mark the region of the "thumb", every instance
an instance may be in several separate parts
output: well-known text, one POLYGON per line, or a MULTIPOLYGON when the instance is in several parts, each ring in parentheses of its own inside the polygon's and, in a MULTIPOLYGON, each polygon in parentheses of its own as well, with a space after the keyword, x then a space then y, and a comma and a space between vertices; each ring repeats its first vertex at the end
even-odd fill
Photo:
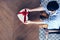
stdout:
POLYGON ((19 11, 21 12, 26 11, 24 10, 26 9, 22 9, 22 10, 19 11))

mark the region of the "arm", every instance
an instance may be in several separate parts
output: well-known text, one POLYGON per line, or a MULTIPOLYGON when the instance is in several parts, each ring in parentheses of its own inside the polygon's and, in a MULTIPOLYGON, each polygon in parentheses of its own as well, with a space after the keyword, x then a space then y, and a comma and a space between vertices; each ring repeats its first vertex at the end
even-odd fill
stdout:
POLYGON ((26 9, 30 12, 37 11, 44 11, 46 10, 42 7, 37 7, 39 8, 30 9, 26 9))

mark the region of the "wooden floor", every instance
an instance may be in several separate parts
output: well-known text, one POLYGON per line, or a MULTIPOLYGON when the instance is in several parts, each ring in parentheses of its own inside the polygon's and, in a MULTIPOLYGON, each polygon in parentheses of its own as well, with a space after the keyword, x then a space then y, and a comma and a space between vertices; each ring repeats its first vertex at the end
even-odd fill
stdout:
POLYGON ((19 22, 19 18, 18 20, 17 15, 18 11, 22 9, 23 8, 33 8, 38 7, 40 3, 39 4, 39 0, 0 0, 0 40, 38 40, 38 31, 39 33, 37 25, 25 25, 22 23, 21 22, 20 20, 19 22))

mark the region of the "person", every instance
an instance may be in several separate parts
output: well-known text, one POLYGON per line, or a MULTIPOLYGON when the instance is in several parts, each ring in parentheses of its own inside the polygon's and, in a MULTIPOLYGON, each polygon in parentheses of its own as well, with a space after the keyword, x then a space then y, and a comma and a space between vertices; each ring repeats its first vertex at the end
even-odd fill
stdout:
POLYGON ((42 21, 45 22, 46 24, 48 24, 48 29, 59 29, 60 26, 60 10, 59 10, 59 5, 57 1, 50 1, 47 5, 47 7, 45 8, 44 7, 38 7, 39 8, 29 9, 27 8, 27 10, 29 10, 29 12, 33 12, 33 11, 46 11, 49 14, 49 18, 46 20, 42 21), (46 9, 46 8, 48 8, 46 9))
MULTIPOLYGON (((49 18, 46 20, 42 21, 45 22, 46 24, 48 24, 48 28, 44 30, 46 30, 46 40, 48 40, 48 32, 49 30, 58 29, 60 28, 60 9, 59 9, 59 5, 58 2, 55 1, 50 1, 47 5, 46 7, 41 7, 42 11, 44 11, 45 10, 49 14, 49 18)), ((40 10, 40 7, 31 10, 36 11, 36 10, 39 11, 40 10)), ((39 30, 41 32, 40 30, 42 29, 39 30)), ((44 34, 42 33, 42 34, 44 34)), ((57 35, 57 34, 56 34, 57 35)), ((40 36, 41 37, 41 36, 40 36)), ((40 39, 41 39, 41 38, 40 39)))
MULTIPOLYGON (((46 7, 40 7, 32 9, 27 9, 32 12, 33 11, 46 11, 47 13, 48 15, 49 13, 49 18, 47 20, 43 20, 43 23, 44 21, 47 25, 48 23, 48 28, 44 30, 46 30, 46 40, 48 40, 48 31, 50 30, 59 29, 60 27, 60 10, 59 5, 57 1, 50 1, 47 5, 46 7)), ((41 31, 40 30, 40 32, 41 32, 41 31)), ((43 33, 42 32, 42 34, 43 34, 43 33)), ((57 34, 56 33, 56 35, 57 35, 57 34)))
MULTIPOLYGON (((45 20, 42 19, 44 23, 45 22, 46 24, 48 24, 48 28, 47 29, 59 29, 60 28, 60 8, 59 8, 59 5, 57 1, 50 1, 50 2, 49 1, 46 7, 43 6, 37 7, 37 8, 33 8, 33 9, 26 8, 27 12, 33 12, 33 11, 45 11, 49 15, 49 18, 45 20)), ((48 34, 48 32, 46 33, 46 39, 48 39, 48 35, 47 34, 48 34)), ((24 11, 24 9, 22 9, 21 11, 24 11)), ((27 20, 28 20, 28 15, 27 15, 27 20)), ((43 16, 44 14, 42 14, 43 16)), ((24 23, 24 20, 23 23, 24 23)), ((20 15, 19 16, 20 16, 20 15)), ((41 16, 41 15, 40 16, 41 16)), ((21 17, 20 17, 21 18, 21 17)))
MULTIPOLYGON (((44 21, 47 25, 48 23, 48 29, 59 29, 60 25, 60 17, 59 19, 60 15, 60 12, 59 5, 57 1, 50 1, 45 8, 42 6, 35 8, 31 9, 27 8, 24 8, 28 11, 27 12, 40 11, 46 11, 47 14, 49 14, 49 18, 47 20, 43 20, 43 23, 44 21)), ((27 21, 28 19, 28 14, 27 16, 27 21)), ((23 11, 24 11, 24 9, 20 10, 23 11)), ((23 21, 23 23, 24 23, 24 22, 23 21)))

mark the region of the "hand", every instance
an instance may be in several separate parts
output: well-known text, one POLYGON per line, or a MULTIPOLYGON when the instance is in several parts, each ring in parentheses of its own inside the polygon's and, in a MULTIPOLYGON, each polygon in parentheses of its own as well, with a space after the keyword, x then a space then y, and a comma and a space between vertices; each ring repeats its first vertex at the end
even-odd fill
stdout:
POLYGON ((26 9, 27 12, 30 12, 32 10, 27 8, 26 8, 24 9, 20 10, 20 12, 26 11, 24 10, 26 9))
POLYGON ((19 11, 21 12, 26 11, 24 10, 26 9, 22 9, 22 10, 19 11))
POLYGON ((31 12, 31 9, 26 8, 27 12, 31 12))

